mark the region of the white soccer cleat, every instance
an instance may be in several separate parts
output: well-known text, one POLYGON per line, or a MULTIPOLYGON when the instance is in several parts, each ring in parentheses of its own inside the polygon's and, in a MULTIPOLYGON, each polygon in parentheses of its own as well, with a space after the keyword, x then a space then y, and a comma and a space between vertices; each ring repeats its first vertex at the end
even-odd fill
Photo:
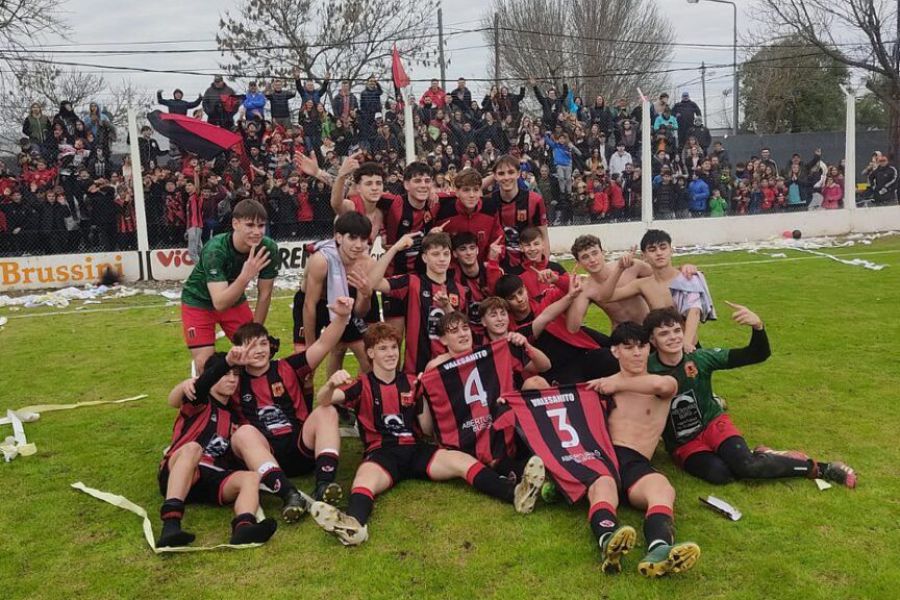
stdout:
POLYGON ((316 501, 311 506, 309 513, 318 525, 328 532, 336 536, 343 545, 348 546, 360 545, 368 539, 367 526, 361 525, 355 518, 344 513, 326 502, 316 501))
POLYGON ((544 462, 537 456, 532 456, 527 463, 523 472, 522 480, 516 486, 514 492, 514 506, 516 511, 521 514, 527 514, 532 512, 546 476, 544 462))

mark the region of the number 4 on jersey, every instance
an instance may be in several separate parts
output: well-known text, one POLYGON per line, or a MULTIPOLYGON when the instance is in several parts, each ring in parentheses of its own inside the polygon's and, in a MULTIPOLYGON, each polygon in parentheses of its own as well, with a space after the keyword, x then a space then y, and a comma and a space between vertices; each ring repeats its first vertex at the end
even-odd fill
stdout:
POLYGON ((562 433, 566 433, 570 439, 561 442, 562 447, 566 449, 580 445, 580 439, 577 432, 568 422, 566 408, 551 409, 546 412, 547 416, 556 420, 557 429, 562 433))
POLYGON ((488 403, 487 393, 484 388, 479 372, 477 368, 473 368, 466 380, 464 387, 465 400, 466 404, 472 404, 478 402, 482 404, 482 406, 487 407, 488 403))

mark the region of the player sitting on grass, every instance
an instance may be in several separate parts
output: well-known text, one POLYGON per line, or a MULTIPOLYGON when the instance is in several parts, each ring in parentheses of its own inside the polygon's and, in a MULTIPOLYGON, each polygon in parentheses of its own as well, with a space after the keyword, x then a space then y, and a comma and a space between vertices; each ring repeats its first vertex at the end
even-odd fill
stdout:
POLYGON ((423 440, 418 422, 422 407, 414 397, 415 376, 399 371, 401 336, 390 324, 378 323, 369 328, 364 337, 366 352, 373 366, 371 373, 363 373, 354 381, 346 371, 337 371, 318 393, 319 405, 325 407, 340 402, 356 411, 364 447, 364 459, 354 478, 348 509, 345 513, 324 502, 314 502, 310 513, 322 528, 332 533, 345 545, 358 545, 368 539, 367 523, 374 505, 374 498, 405 479, 413 478, 440 481, 463 477, 472 487, 486 494, 513 504, 519 513, 531 513, 543 476, 542 464, 532 466, 533 475, 529 474, 517 485, 511 480, 505 479, 473 457, 460 451, 441 449, 423 440))
POLYGON ((737 479, 761 479, 791 477, 823 478, 854 488, 857 480, 854 470, 842 462, 819 463, 800 451, 775 451, 760 445, 751 452, 747 443, 713 395, 711 378, 716 370, 735 368, 764 362, 770 355, 769 343, 762 319, 744 306, 728 303, 735 311, 731 317, 737 323, 751 328, 751 338, 747 347, 734 349, 699 349, 686 354, 683 349, 684 318, 673 309, 651 311, 644 323, 656 351, 650 358, 649 372, 673 376, 678 382, 678 391, 672 403, 663 436, 666 448, 671 454, 675 464, 694 476, 715 484, 725 484, 737 479))
POLYGON ((231 339, 238 327, 248 322, 264 323, 268 313, 275 279, 278 269, 278 248, 275 242, 264 235, 268 218, 265 208, 258 201, 247 199, 237 203, 232 212, 233 232, 216 235, 204 245, 197 263, 183 286, 181 298, 181 315, 184 338, 198 372, 202 371, 204 363, 214 352, 216 323, 231 339), (257 299, 255 311, 251 312, 245 294, 247 286, 257 280, 257 299))
MULTIPOLYGON (((693 542, 674 543, 673 510, 676 492, 665 476, 651 466, 651 459, 667 420, 669 404, 677 390, 677 382, 673 377, 647 374, 647 362, 650 351, 649 336, 642 326, 629 321, 617 326, 611 337, 613 353, 619 361, 621 371, 615 375, 590 381, 588 387, 614 398, 615 406, 609 417, 609 429, 619 465, 620 488, 623 497, 634 508, 645 510, 643 530, 648 552, 638 565, 639 571, 646 576, 655 577, 687 570, 694 566, 700 556, 700 548, 693 542)), ((614 519, 608 519, 610 530, 614 527, 614 519)), ((594 534, 602 533, 598 527, 594 534)))
POLYGON ((552 363, 545 353, 531 345, 523 335, 510 331, 509 305, 507 301, 496 296, 490 296, 480 303, 481 323, 485 332, 483 343, 489 343, 502 339, 507 339, 510 343, 510 348, 514 363, 514 379, 517 389, 541 389, 549 387, 549 383, 539 375, 551 369, 552 363), (525 359, 523 364, 521 353, 516 351, 516 347, 524 349, 525 359))
POLYGON ((178 404, 180 408, 175 424, 171 443, 159 468, 158 479, 161 492, 166 499, 161 508, 163 528, 156 547, 187 546, 196 536, 180 529, 186 502, 203 502, 220 505, 234 502, 234 516, 230 544, 263 543, 273 535, 277 526, 273 518, 257 522, 255 515, 259 507, 259 476, 256 471, 234 470, 237 462, 231 451, 233 422, 227 403, 238 387, 240 369, 255 350, 254 344, 243 347, 235 346, 226 355, 218 354, 206 361, 206 367, 198 379, 177 384, 170 394, 170 404, 178 404))
POLYGON ((328 307, 335 316, 318 339, 304 351, 280 360, 272 360, 268 332, 264 326, 254 323, 242 326, 235 334, 235 343, 242 345, 254 343, 254 350, 248 358, 241 374, 239 388, 232 398, 231 405, 241 422, 253 425, 256 431, 233 441, 235 452, 247 466, 258 472, 267 488, 281 497, 284 503, 282 513, 286 521, 291 522, 300 518, 307 509, 307 503, 287 477, 315 471, 314 499, 335 503, 342 498, 342 490, 335 480, 339 457, 340 439, 337 411, 332 406, 312 408, 312 400, 304 397, 302 383, 338 343, 353 310, 353 298, 339 297, 328 307))

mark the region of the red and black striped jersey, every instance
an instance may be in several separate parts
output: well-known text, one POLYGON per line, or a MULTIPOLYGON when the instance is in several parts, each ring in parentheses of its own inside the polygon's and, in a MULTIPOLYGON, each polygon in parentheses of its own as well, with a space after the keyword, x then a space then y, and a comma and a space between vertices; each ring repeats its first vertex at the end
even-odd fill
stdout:
POLYGON ((530 226, 538 227, 548 225, 548 220, 545 205, 542 197, 536 193, 520 189, 512 201, 508 202, 503 201, 498 188, 485 203, 487 210, 496 211, 505 236, 506 246, 506 253, 503 264, 504 268, 517 266, 521 262, 522 258, 519 240, 519 234, 526 228, 530 226))
POLYGON ((498 419, 498 426, 509 426, 514 419, 520 436, 543 462, 569 501, 574 503, 586 494, 588 488, 601 476, 609 476, 619 482, 618 465, 607 425, 607 418, 615 403, 611 398, 603 397, 580 384, 547 389, 525 391, 504 395, 508 409, 498 419))
POLYGON ((444 306, 435 301, 435 294, 442 293, 447 295, 451 310, 464 310, 469 303, 468 288, 459 283, 452 271, 447 273, 447 279, 445 284, 436 283, 427 276, 413 273, 393 276, 388 279, 390 289, 388 296, 404 302, 406 307, 405 320, 405 329, 406 333, 404 371, 415 374, 422 372, 429 361, 446 350, 437 334, 437 326, 445 311, 444 306))
POLYGON ((365 453, 366 455, 379 448, 414 444, 418 441, 420 434, 417 417, 419 410, 414 394, 416 377, 399 371, 392 382, 386 383, 377 378, 373 372, 365 374, 361 374, 356 381, 342 388, 345 395, 344 405, 356 412, 365 453))
POLYGON ((477 276, 469 277, 460 269, 454 269, 455 276, 459 285, 466 287, 469 292, 468 304, 463 308, 469 319, 470 327, 476 335, 484 335, 484 329, 481 323, 480 302, 493 294, 496 281, 504 274, 497 262, 493 261, 482 262, 477 276))
POLYGON ((271 361, 267 372, 258 376, 252 376, 245 371, 241 373, 239 388, 231 400, 231 405, 242 423, 248 423, 253 425, 268 438, 276 438, 299 431, 312 409, 312 402, 310 396, 304 396, 304 380, 312 371, 307 363, 305 352, 300 352, 283 359, 271 361))
POLYGON ((407 195, 384 194, 376 205, 383 214, 383 228, 385 248, 389 247, 396 243, 403 235, 412 232, 422 232, 423 236, 416 237, 412 246, 403 252, 397 254, 388 268, 387 275, 417 272, 417 260, 420 254, 422 237, 430 231, 433 223, 431 210, 427 204, 421 208, 414 207, 410 202, 407 195))
POLYGON ((232 460, 230 439, 234 427, 231 413, 227 405, 223 405, 210 395, 210 388, 227 373, 230 367, 222 356, 213 356, 207 362, 206 368, 195 384, 196 399, 192 401, 184 396, 173 430, 171 443, 165 454, 164 463, 177 451, 189 442, 195 442, 203 448, 201 463, 225 469, 232 466, 232 460))
POLYGON ((434 422, 435 436, 440 446, 465 452, 489 465, 514 454, 514 432, 511 425, 502 431, 494 428, 494 417, 497 410, 497 399, 514 391, 511 359, 508 342, 504 340, 498 340, 488 345, 477 348, 470 354, 453 358, 423 373, 421 377, 421 389, 427 401, 434 422))
POLYGON ((540 301, 546 292, 553 288, 558 288, 567 293, 569 289, 569 275, 563 266, 553 261, 545 260, 540 263, 532 262, 524 259, 519 265, 510 269, 509 273, 519 276, 528 292, 530 298, 540 301), (541 282, 539 278, 539 272, 548 269, 559 275, 556 283, 549 283, 541 282))
POLYGON ((486 207, 481 199, 474 210, 469 213, 455 195, 444 195, 441 196, 434 212, 434 225, 443 227, 443 231, 452 236, 462 232, 471 232, 476 238, 479 259, 482 263, 488 259, 488 250, 491 244, 503 235, 496 206, 486 207))
MULTIPOLYGON (((550 322, 543 331, 542 336, 549 335, 570 346, 586 350, 600 349, 599 343, 582 329, 575 333, 569 331, 566 324, 566 314, 562 313, 550 322)), ((558 288, 554 287, 545 292, 540 301, 529 298, 531 312, 525 317, 521 319, 515 319, 515 330, 526 336, 532 344, 537 343, 531 328, 534 318, 552 304, 563 297, 566 293, 558 288)))

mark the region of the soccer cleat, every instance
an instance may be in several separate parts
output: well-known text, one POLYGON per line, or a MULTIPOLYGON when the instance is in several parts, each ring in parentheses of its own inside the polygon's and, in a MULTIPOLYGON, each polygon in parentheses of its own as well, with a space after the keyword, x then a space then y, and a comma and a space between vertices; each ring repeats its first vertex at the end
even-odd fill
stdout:
POLYGON ((353 546, 361 544, 368 539, 367 526, 360 524, 357 519, 342 512, 333 506, 324 502, 316 501, 311 506, 310 513, 316 523, 326 531, 336 536, 344 546, 353 546))
POLYGON ((728 405, 726 400, 717 394, 712 395, 714 401, 718 404, 721 409, 726 412, 728 411, 728 405))
POLYGON ((844 485, 849 488, 855 488, 857 483, 857 476, 854 469, 842 462, 837 461, 826 463, 822 469, 820 475, 823 479, 831 481, 844 485))
POLYGON ((803 461, 807 461, 811 460, 809 456, 800 451, 794 450, 775 450, 763 445, 759 445, 754 449, 754 453, 768 454, 772 455, 781 456, 803 461))
POLYGON ((317 485, 313 495, 313 498, 318 501, 322 501, 335 506, 340 503, 343 498, 343 491, 341 486, 335 482, 319 482, 317 485))
POLYGON ((608 574, 620 573, 622 569, 621 560, 622 556, 626 555, 635 545, 637 536, 634 528, 626 525, 622 525, 609 534, 604 535, 600 541, 601 557, 601 567, 604 572, 608 574))
POLYGON ((515 510, 521 514, 527 514, 533 511, 537 497, 545 480, 545 469, 543 461, 538 456, 532 456, 527 463, 524 469, 522 479, 515 487, 514 492, 514 504, 515 510))
POLYGON ((308 510, 308 506, 307 502, 300 493, 294 488, 285 499, 282 511, 282 516, 286 522, 291 523, 298 521, 308 510))
POLYGON ((695 565, 700 555, 700 549, 698 545, 692 542, 683 542, 673 546, 666 544, 659 544, 640 561, 638 569, 641 574, 647 577, 659 577, 669 574, 674 574, 689 570, 695 565))

